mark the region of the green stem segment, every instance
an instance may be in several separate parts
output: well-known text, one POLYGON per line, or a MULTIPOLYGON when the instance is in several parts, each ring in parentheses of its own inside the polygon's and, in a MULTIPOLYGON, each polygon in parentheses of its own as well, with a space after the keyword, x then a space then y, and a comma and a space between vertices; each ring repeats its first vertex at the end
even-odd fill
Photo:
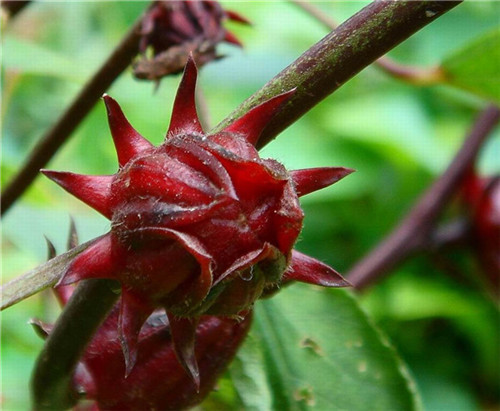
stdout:
MULTIPOLYGON (((385 55, 376 60, 373 64, 386 73, 391 76, 415 85, 431 85, 445 81, 445 74, 440 67, 434 67, 426 68, 401 64, 394 61, 385 55)), ((324 25, 327 29, 332 30, 336 29, 338 25, 333 19, 311 3, 299 0, 288 0, 292 3, 299 7, 324 25)))
POLYGON ((117 283, 110 280, 97 280, 93 279, 83 281, 79 284, 47 339, 43 349, 37 360, 32 378, 32 390, 33 410, 65 410, 75 405, 78 400, 78 395, 73 385, 73 374, 79 359, 94 333, 118 298, 118 294, 111 290, 117 287, 117 283))
POLYGON ((296 87, 297 91, 264 130, 259 141, 259 148, 265 145, 290 125, 364 68, 375 61, 404 40, 462 2, 460 1, 375 1, 364 8, 312 47, 245 101, 214 129, 218 132, 253 107, 272 97, 296 87))
POLYGON ((0 287, 1 303, 0 311, 7 308, 57 283, 57 282, 65 272, 73 259, 95 242, 102 237, 98 237, 76 247, 70 250, 65 253, 51 259, 45 263, 39 266, 19 277, 14 279, 0 287))

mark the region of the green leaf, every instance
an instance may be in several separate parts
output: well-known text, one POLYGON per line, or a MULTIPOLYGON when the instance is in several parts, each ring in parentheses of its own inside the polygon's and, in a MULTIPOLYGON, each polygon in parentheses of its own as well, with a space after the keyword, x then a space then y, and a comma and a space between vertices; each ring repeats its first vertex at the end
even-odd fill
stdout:
POLYGON ((376 318, 389 318, 401 321, 412 321, 433 318, 463 318, 467 316, 480 317, 484 308, 483 299, 471 293, 466 293, 458 287, 453 288, 448 284, 441 284, 434 279, 422 277, 406 277, 401 275, 392 277, 384 285, 384 292, 373 292, 363 297, 362 305, 376 318))
POLYGON ((470 43, 445 60, 442 65, 448 83, 457 87, 465 89, 479 95, 500 103, 500 30, 498 28, 481 36, 470 43))
POLYGON ((247 338, 243 349, 239 351, 230 368, 230 373, 232 380, 243 403, 246 411, 253 411, 268 410, 272 408, 272 393, 262 366, 264 362, 264 354, 260 348, 260 345, 254 334, 250 334, 247 338))
POLYGON ((351 296, 343 290, 330 290, 298 284, 294 284, 272 299, 259 301, 255 310, 255 324, 250 337, 238 354, 237 373, 232 373, 233 380, 245 406, 253 410, 305 410, 311 408, 319 410, 412 410, 420 408, 414 385, 405 368, 394 351, 374 328, 351 296), (261 352, 263 357, 259 362, 255 352, 261 352), (271 404, 267 390, 271 391, 271 404))

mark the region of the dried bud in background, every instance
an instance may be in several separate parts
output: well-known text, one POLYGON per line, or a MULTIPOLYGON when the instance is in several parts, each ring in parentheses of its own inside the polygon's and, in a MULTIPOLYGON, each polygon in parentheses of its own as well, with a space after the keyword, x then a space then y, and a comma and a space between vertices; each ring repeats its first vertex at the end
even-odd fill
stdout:
POLYGON ((228 19, 247 24, 247 20, 234 12, 225 10, 215 1, 189 1, 155 1, 145 16, 142 28, 140 50, 143 55, 134 65, 134 76, 140 79, 157 80, 169 74, 175 74, 182 71, 187 61, 189 54, 192 52, 198 67, 218 58, 216 47, 220 42, 227 42, 241 47, 239 40, 222 26, 224 20, 228 19), (152 49, 152 58, 145 57, 148 48, 152 49))
POLYGON ((1 0, 0 2, 1 8, 3 13, 4 9, 5 11, 8 15, 8 17, 11 17, 15 15, 19 12, 31 2, 30 0, 1 0))

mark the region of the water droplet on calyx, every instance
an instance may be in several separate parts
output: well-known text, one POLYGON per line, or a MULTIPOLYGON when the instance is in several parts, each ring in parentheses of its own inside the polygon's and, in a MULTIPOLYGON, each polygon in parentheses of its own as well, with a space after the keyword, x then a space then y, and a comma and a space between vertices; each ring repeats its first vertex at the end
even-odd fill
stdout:
POLYGON ((253 279, 254 275, 254 267, 252 266, 250 267, 240 272, 239 271, 239 276, 242 280, 246 281, 250 281, 253 279))

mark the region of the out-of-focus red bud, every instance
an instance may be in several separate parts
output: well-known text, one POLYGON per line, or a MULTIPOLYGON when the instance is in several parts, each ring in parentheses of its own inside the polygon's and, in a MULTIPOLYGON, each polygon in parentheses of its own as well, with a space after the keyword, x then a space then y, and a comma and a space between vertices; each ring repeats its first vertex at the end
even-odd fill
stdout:
POLYGON ((464 201, 467 205, 472 224, 473 245, 484 275, 489 284, 497 295, 500 295, 500 177, 481 177, 476 174, 474 170, 470 170, 465 178, 462 191, 464 201))
POLYGON ((204 316, 200 318, 196 331, 195 355, 199 369, 199 389, 182 367, 177 359, 173 346, 171 332, 166 315, 162 313, 155 313, 148 318, 141 331, 138 343, 137 362, 133 370, 125 378, 125 367, 117 329, 118 315, 117 307, 99 330, 86 350, 75 376, 75 382, 80 389, 85 392, 87 398, 95 400, 101 410, 178 410, 193 406, 201 402, 212 390, 219 376, 229 364, 247 333, 251 322, 251 314, 247 315, 243 321, 211 316, 204 316))
MULTIPOLYGON (((117 305, 97 331, 78 364, 74 378, 75 389, 88 400, 93 400, 93 404, 79 404, 76 409, 111 410, 179 410, 194 406, 202 401, 213 389, 219 376, 228 366, 248 332, 251 324, 252 313, 247 313, 244 319, 234 319, 211 316, 201 316, 196 331, 195 357, 199 368, 196 384, 178 361, 173 344, 171 331, 167 317, 163 312, 155 312, 147 320, 141 330, 138 341, 136 367, 127 375, 118 331, 119 305, 117 305)), ((33 319, 32 324, 38 334, 45 338, 51 331, 52 326, 33 319)))

